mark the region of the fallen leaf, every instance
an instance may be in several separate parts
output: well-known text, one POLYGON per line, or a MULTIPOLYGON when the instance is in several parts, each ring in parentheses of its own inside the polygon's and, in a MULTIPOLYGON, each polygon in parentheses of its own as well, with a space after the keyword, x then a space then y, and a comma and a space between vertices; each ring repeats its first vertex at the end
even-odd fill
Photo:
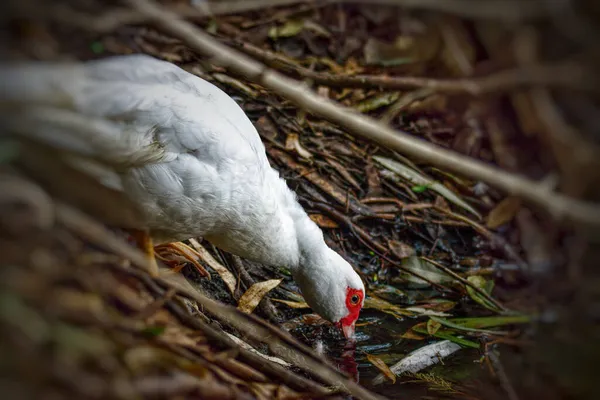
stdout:
POLYGON ((251 98, 257 98, 259 95, 256 90, 252 89, 247 85, 240 81, 228 75, 219 73, 215 73, 211 75, 215 78, 215 80, 228 85, 242 92, 251 98))
MULTIPOLYGON (((439 328, 433 335, 430 335, 441 339, 448 340, 464 347, 479 348, 480 344, 476 342, 457 336, 453 332, 452 330, 448 330, 443 328, 439 328)), ((415 333, 420 334, 428 335, 427 328, 427 323, 419 323, 411 328, 415 333)))
POLYGON ((228 337, 243 348, 267 360, 281 365, 287 368, 292 366, 289 363, 277 357, 266 355, 260 352, 250 345, 237 337, 227 332, 224 332, 228 337))
MULTIPOLYGON (((407 372, 414 373, 418 372, 430 366, 438 363, 444 358, 461 349, 461 346, 448 340, 444 340, 444 341, 433 343, 418 349, 410 353, 400 361, 391 367, 390 370, 397 376, 407 372)), ((373 380, 373 384, 375 385, 383 383, 384 379, 383 373, 373 380)))
POLYGON ((367 185, 368 189, 367 192, 366 197, 378 197, 383 194, 383 190, 381 184, 381 180, 379 176, 379 172, 373 163, 369 159, 365 168, 365 172, 367 179, 367 185))
MULTIPOLYGON (((465 285, 467 292, 472 299, 479 304, 488 309, 492 311, 496 312, 500 311, 497 306, 484 297, 470 286, 465 285)), ((482 290, 487 294, 491 294, 494 286, 494 281, 490 280, 488 282, 484 277, 477 275, 469 276, 467 279, 470 283, 482 290)))
POLYGON ((363 51, 366 64, 389 66, 396 66, 415 63, 422 63, 434 57, 438 50, 441 40, 435 29, 428 29, 421 35, 416 35, 412 36, 406 35, 399 35, 393 43, 389 43, 373 38, 369 38, 363 47, 363 51))
POLYGON ((310 306, 305 302, 289 301, 291 300, 277 299, 273 298, 270 300, 284 304, 291 308, 296 309, 301 309, 310 308, 310 306))
POLYGON ((241 311, 249 314, 253 312, 256 307, 267 293, 276 287, 281 283, 282 279, 273 279, 268 281, 259 282, 254 284, 243 294, 239 300, 238 305, 238 309, 241 311))
POLYGON ((370 295, 365 299, 364 303, 363 308, 368 309, 375 309, 394 316, 402 320, 404 316, 411 316, 414 314, 402 308, 377 297, 370 295))
POLYGON ((165 326, 149 326, 145 328, 144 328, 141 333, 146 336, 151 337, 157 337, 163 334, 166 328, 165 326))
MULTIPOLYGON (((430 263, 416 256, 411 256, 402 260, 402 266, 407 269, 432 282, 443 285, 444 284, 453 282, 454 278, 441 271, 430 263)), ((417 285, 426 287, 430 285, 428 282, 414 275, 401 270, 399 276, 407 281, 417 285)))
POLYGON ((334 221, 328 217, 322 214, 309 214, 309 218, 316 223, 319 227, 324 228, 339 228, 339 225, 334 221))
POLYGON ((401 335, 401 338, 409 339, 414 340, 422 340, 426 338, 426 336, 424 336, 417 334, 414 330, 410 329, 408 329, 405 333, 401 335))
POLYGON ((417 315, 426 316, 441 316, 439 317, 451 316, 451 314, 446 313, 422 307, 410 306, 412 307, 407 307, 403 310, 409 311, 417 315))
POLYGON ((305 25, 304 20, 298 19, 291 19, 286 21, 284 25, 278 26, 274 26, 269 29, 268 36, 272 39, 276 39, 280 37, 291 37, 295 36, 303 30, 305 25))
POLYGON ((463 325, 457 324, 450 320, 433 316, 432 315, 430 321, 434 321, 439 324, 449 328, 461 331, 471 332, 475 332, 487 334, 506 334, 506 332, 494 331, 477 328, 468 327, 463 325))
POLYGON ((418 304, 418 308, 419 307, 426 309, 430 309, 436 311, 442 312, 451 310, 458 304, 454 301, 443 299, 434 299, 436 298, 427 300, 427 302, 418 304))
POLYGON ((388 246, 393 254, 397 257, 401 259, 409 257, 416 255, 415 249, 406 243, 394 240, 388 240, 388 246))
POLYGON ((196 240, 192 238, 189 241, 193 248, 197 251, 200 256, 212 269, 216 271, 223 281, 232 295, 234 294, 236 287, 236 279, 234 275, 226 268, 222 265, 196 240))
POLYGON ((441 323, 437 321, 432 318, 430 318, 427 322, 427 333, 430 335, 435 335, 442 325, 441 323))
POLYGON ((392 92, 390 93, 382 93, 371 97, 361 102, 356 105, 357 110, 361 112, 361 113, 365 113, 376 110, 383 107, 388 106, 395 102, 399 96, 399 92, 392 92))
POLYGON ((416 193, 421 193, 425 192, 428 188, 428 185, 417 185, 411 187, 411 190, 416 193))
POLYGON ((481 317, 459 318, 454 318, 447 320, 447 321, 457 325, 469 328, 474 328, 478 329, 485 328, 508 325, 517 324, 530 323, 532 319, 529 315, 500 315, 499 316, 481 317))
POLYGON ((393 383, 397 382, 396 381, 396 376, 390 369, 385 362, 378 357, 370 354, 366 354, 366 356, 369 362, 373 365, 386 377, 393 383))
POLYGON ((521 201, 519 198, 510 196, 506 198, 496 205, 496 206, 488 215, 486 224, 488 228, 493 229, 505 224, 511 221, 517 214, 521 207, 521 201))
POLYGON ((271 141, 275 140, 278 134, 278 129, 277 127, 270 118, 263 115, 256 121, 255 125, 261 137, 265 138, 271 141))
POLYGON ((294 133, 287 133, 285 145, 286 150, 290 150, 294 151, 303 158, 307 159, 312 158, 313 155, 300 144, 298 134, 294 133))
POLYGON ((448 204, 445 199, 441 196, 436 196, 436 198, 434 202, 434 206, 444 210, 450 210, 450 208, 448 204))
POLYGON ((380 284, 371 284, 370 287, 369 293, 374 296, 393 303, 399 303, 405 301, 407 296, 406 293, 392 285, 380 284))
POLYGON ((440 183, 424 176, 418 172, 399 162, 385 157, 377 156, 372 157, 385 168, 413 184, 412 190, 416 192, 423 191, 427 189, 435 191, 444 197, 445 199, 462 208, 481 219, 481 215, 476 210, 450 190, 440 183))

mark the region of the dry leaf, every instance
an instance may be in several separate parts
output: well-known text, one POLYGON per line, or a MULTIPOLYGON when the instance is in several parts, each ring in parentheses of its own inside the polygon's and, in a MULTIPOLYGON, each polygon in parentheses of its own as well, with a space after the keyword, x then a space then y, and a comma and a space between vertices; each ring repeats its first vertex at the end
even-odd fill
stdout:
POLYGON ((253 311, 267 293, 276 287, 281 283, 282 279, 273 279, 253 284, 241 297, 239 301, 238 308, 241 311, 249 314, 253 312, 253 311))
POLYGON ((278 134, 278 129, 271 119, 265 116, 261 116, 256 122, 255 125, 261 137, 266 138, 269 140, 275 140, 278 134))
POLYGON ((394 240, 388 240, 388 246, 393 254, 397 257, 401 259, 409 257, 416 255, 415 249, 409 245, 403 242, 394 240))
POLYGON ((375 355, 366 354, 368 361, 372 364, 379 370, 390 380, 394 383, 396 382, 396 376, 389 368, 385 363, 385 362, 378 357, 374 356, 375 355))
POLYGON ((388 158, 380 156, 373 156, 373 159, 379 163, 385 168, 403 178, 416 187, 423 187, 434 191, 440 194, 447 200, 471 213, 480 219, 481 215, 472 207, 466 202, 453 192, 440 183, 432 180, 404 164, 388 158))
POLYGON ((227 332, 224 332, 228 337, 241 347, 267 360, 281 365, 285 367, 292 367, 289 363, 277 357, 266 355, 260 352, 250 345, 237 337, 227 332))
POLYGON ((311 158, 313 155, 300 144, 298 134, 294 133, 288 133, 286 139, 285 146, 286 150, 292 150, 294 151, 303 158, 311 158))
POLYGON ((487 220, 487 227, 492 229, 500 226, 511 221, 514 218, 521 207, 521 200, 516 197, 507 197, 499 203, 496 206, 489 214, 487 220))
POLYGON ((371 294, 365 299, 363 308, 368 309, 375 309, 394 316, 399 319, 402 319, 406 316, 411 316, 414 314, 398 306, 377 297, 371 294))
POLYGON ((190 239, 189 241, 193 248, 197 251, 200 256, 211 268, 217 272, 226 285, 232 295, 234 294, 236 286, 236 279, 234 275, 226 268, 222 265, 215 259, 212 256, 198 241, 194 239, 190 239))
POLYGON ((315 222, 319 227, 324 228, 338 228, 339 226, 337 223, 328 217, 322 214, 310 214, 309 216, 311 220, 315 222))
POLYGON ((420 335, 412 330, 413 329, 408 329, 405 333, 401 335, 401 338, 416 340, 421 340, 425 339, 425 336, 420 335))
POLYGON ((442 324, 432 319, 429 319, 427 323, 427 333, 430 335, 435 335, 436 332, 440 329, 441 325, 442 324))
POLYGON ((444 210, 450 210, 449 204, 447 202, 443 197, 438 195, 438 197, 437 195, 434 202, 434 206, 444 210))
POLYGON ((289 301, 291 300, 275 299, 274 298, 270 300, 277 302, 282 303, 294 309, 299 309, 310 308, 310 306, 305 302, 289 301))

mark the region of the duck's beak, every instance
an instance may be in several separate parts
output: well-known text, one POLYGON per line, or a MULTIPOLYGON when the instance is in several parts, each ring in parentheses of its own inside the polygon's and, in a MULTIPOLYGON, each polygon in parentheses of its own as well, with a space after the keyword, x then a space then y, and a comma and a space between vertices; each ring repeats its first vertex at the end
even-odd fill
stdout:
POLYGON ((355 329, 355 322, 354 320, 351 324, 347 325, 342 325, 342 331, 345 337, 345 338, 349 340, 354 339, 355 329))

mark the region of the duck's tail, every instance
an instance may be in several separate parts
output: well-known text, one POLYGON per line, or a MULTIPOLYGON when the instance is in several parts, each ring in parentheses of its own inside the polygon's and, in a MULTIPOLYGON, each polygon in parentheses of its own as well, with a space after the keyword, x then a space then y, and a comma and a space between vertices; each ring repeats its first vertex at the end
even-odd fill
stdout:
POLYGON ((0 65, 0 137, 12 136, 40 142, 60 150, 95 159, 119 168, 139 165, 160 160, 164 154, 159 145, 141 140, 144 136, 143 132, 134 132, 132 127, 128 122, 81 112, 78 102, 85 98, 90 86, 86 63, 63 63, 29 62, 0 65))

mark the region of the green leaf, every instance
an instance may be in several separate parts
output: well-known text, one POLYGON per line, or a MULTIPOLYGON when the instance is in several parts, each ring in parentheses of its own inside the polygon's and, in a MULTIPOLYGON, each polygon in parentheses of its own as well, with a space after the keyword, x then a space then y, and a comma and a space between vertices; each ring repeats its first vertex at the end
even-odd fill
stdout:
POLYGON ((369 98, 359 103, 356 107, 359 112, 364 113, 378 109, 389 105, 393 103, 397 100, 399 96, 399 92, 393 92, 391 93, 383 93, 369 98))
POLYGON ((291 37, 295 36, 303 30, 305 26, 304 20, 300 19, 294 20, 288 20, 284 25, 280 26, 273 26, 269 31, 268 36, 272 39, 276 39, 280 37, 291 37))
POLYGON ((525 315, 509 315, 507 316, 474 317, 468 318, 454 318, 446 320, 455 325, 470 328, 485 328, 517 324, 525 324, 531 322, 531 316, 525 315))
MULTIPOLYGON (((415 256, 409 257, 402 260, 402 266, 408 270, 413 272, 432 282, 443 285, 454 281, 454 278, 443 272, 427 261, 415 256)), ((430 284, 422 279, 421 279, 416 276, 404 271, 400 271, 400 277, 412 283, 422 286, 429 286, 430 284)))
POLYGON ((411 190, 416 193, 421 193, 426 191, 429 187, 428 185, 418 185, 411 187, 411 190))
POLYGON ((379 156, 373 156, 374 161, 375 160, 385 168, 413 185, 412 189, 414 192, 416 188, 423 191, 428 188, 436 192, 452 203, 462 208, 472 214, 481 220, 481 215, 475 209, 453 192, 440 183, 435 181, 430 178, 425 176, 411 168, 395 160, 379 156), (427 187, 422 189, 422 186, 427 187))
POLYGON ((166 327, 164 326, 148 326, 141 332, 145 335, 151 337, 156 337, 162 335, 166 329, 166 327))
POLYGON ((429 321, 428 319, 427 326, 427 333, 430 335, 435 335, 436 332, 441 328, 442 324, 438 322, 432 317, 431 316, 429 321))
MULTIPOLYGON (((470 286, 465 285, 467 292, 472 299, 479 304, 484 307, 492 311, 497 312, 501 311, 498 307, 491 302, 476 291, 470 286)), ((475 275, 476 276, 470 276, 466 279, 475 286, 479 288, 488 294, 491 294, 494 284, 493 280, 487 281, 484 277, 475 275)))
POLYGON ((364 309, 374 309, 391 315, 401 320, 406 316, 412 316, 415 314, 400 307, 384 300, 375 296, 370 294, 364 301, 364 309))
MULTIPOLYGON (((444 329, 438 329, 433 335, 429 335, 442 339, 445 339, 466 347, 476 348, 480 347, 479 343, 466 339, 458 337, 454 335, 448 331, 444 329)), ((418 324, 411 328, 414 332, 422 334, 428 334, 427 329, 424 322, 423 324, 418 324)))
POLYGON ((470 332, 475 332, 489 334, 498 334, 502 332, 491 331, 482 329, 466 327, 465 326, 456 324, 451 321, 438 317, 434 316, 430 316, 430 321, 434 321, 441 325, 458 330, 470 332))

